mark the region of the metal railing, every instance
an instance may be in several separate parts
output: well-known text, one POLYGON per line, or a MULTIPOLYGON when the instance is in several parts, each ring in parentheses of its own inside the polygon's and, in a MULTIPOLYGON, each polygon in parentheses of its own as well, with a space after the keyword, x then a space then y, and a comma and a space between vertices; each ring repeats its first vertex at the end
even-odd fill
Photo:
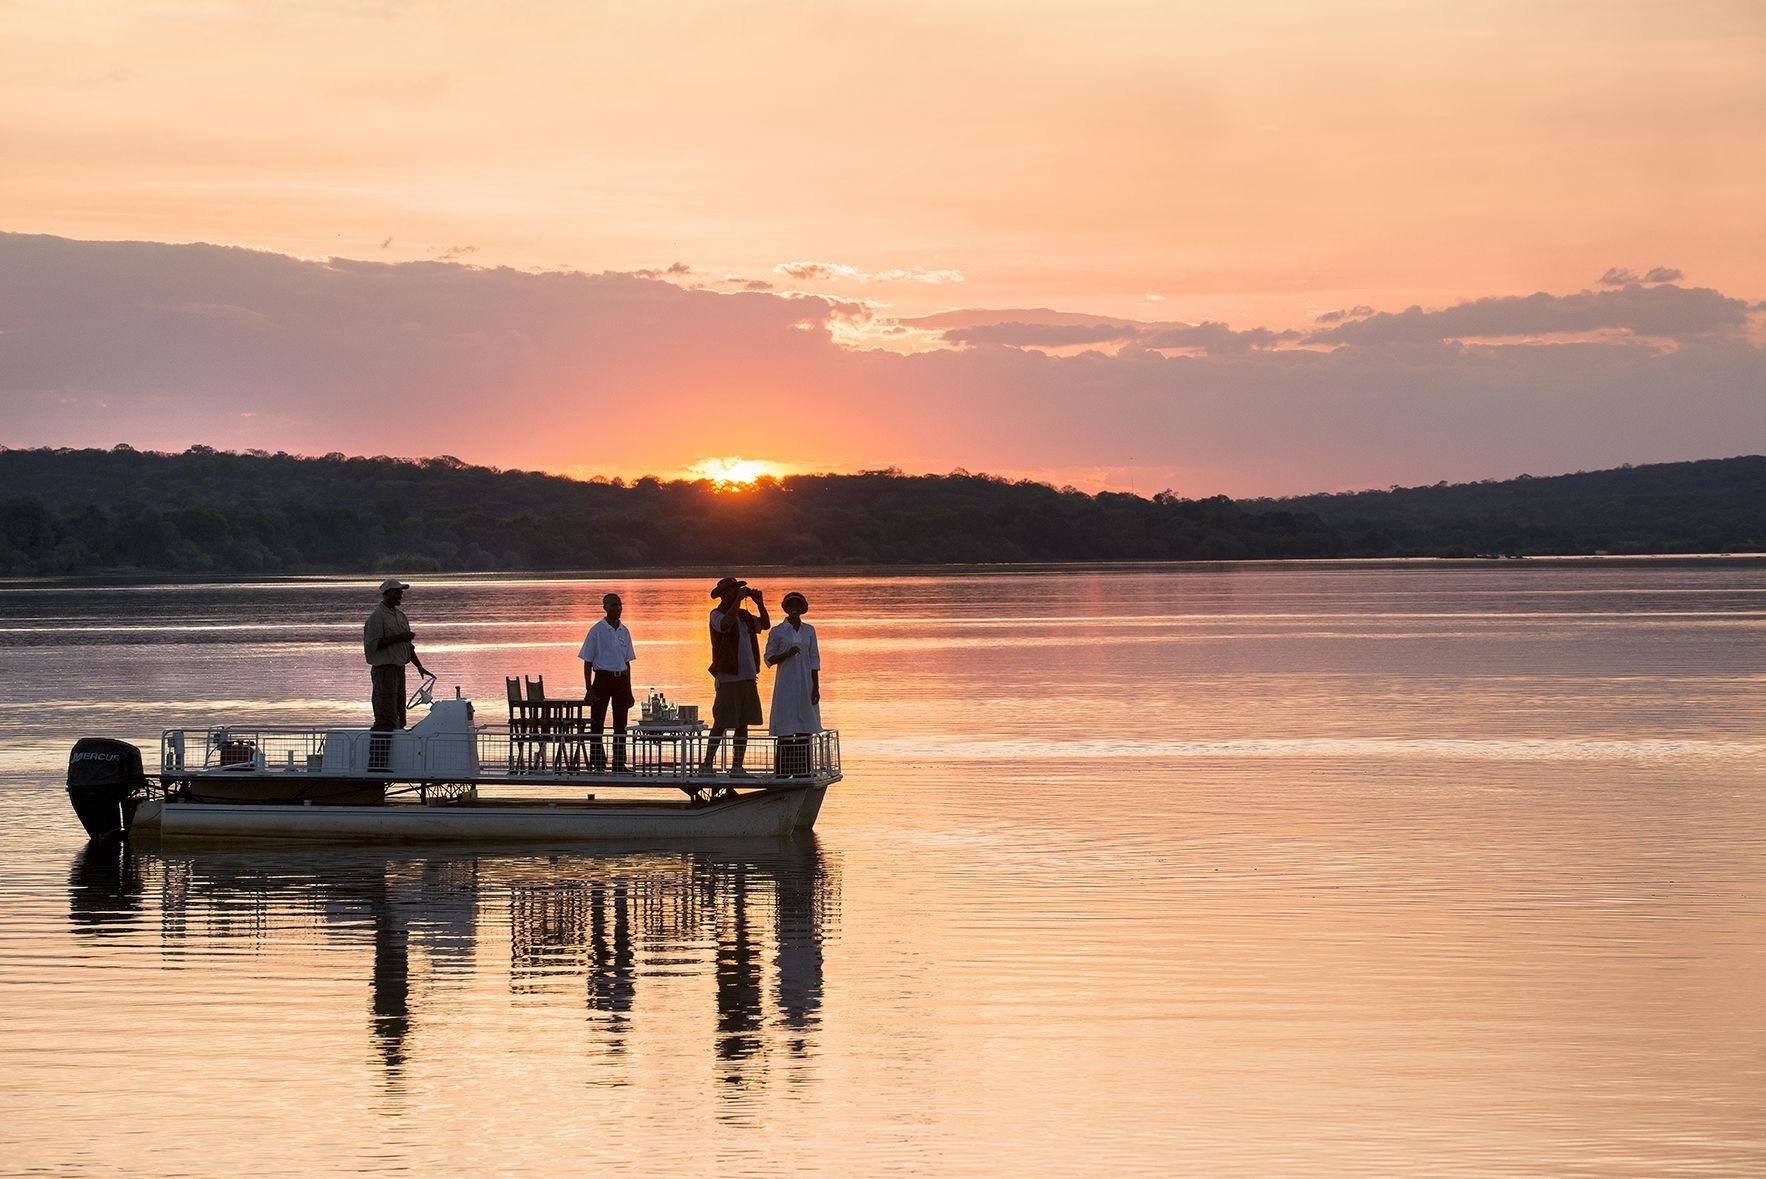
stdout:
POLYGON ((744 740, 703 730, 681 732, 634 729, 622 736, 611 733, 599 735, 583 731, 537 732, 503 726, 481 726, 477 731, 477 749, 481 771, 489 775, 499 766, 508 777, 570 776, 607 770, 663 779, 711 776, 817 777, 840 772, 839 733, 830 731, 794 737, 776 737, 764 733, 752 734, 744 740))
POLYGON ((633 729, 622 737, 579 731, 538 731, 529 726, 482 725, 467 733, 418 734, 408 730, 389 733, 357 729, 280 726, 231 725, 197 729, 171 729, 161 734, 161 776, 220 773, 295 774, 335 777, 387 772, 398 778, 462 781, 592 780, 603 771, 662 782, 713 777, 731 779, 829 778, 840 773, 839 733, 832 730, 790 738, 755 732, 743 741, 702 730, 662 732, 633 729))
POLYGON ((204 729, 172 729, 161 734, 161 773, 200 772, 215 770, 278 770, 310 772, 321 768, 328 732, 317 728, 247 725, 243 726, 220 726, 204 729))

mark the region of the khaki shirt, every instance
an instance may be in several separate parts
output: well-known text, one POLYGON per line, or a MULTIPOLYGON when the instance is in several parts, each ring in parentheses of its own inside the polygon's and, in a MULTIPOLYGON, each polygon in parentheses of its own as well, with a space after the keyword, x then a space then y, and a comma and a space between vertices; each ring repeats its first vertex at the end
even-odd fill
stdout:
POLYGON ((403 611, 389 607, 382 601, 369 616, 364 627, 364 651, 367 662, 370 666, 401 665, 411 662, 414 656, 413 645, 407 641, 379 648, 379 641, 387 636, 408 632, 410 627, 403 611))

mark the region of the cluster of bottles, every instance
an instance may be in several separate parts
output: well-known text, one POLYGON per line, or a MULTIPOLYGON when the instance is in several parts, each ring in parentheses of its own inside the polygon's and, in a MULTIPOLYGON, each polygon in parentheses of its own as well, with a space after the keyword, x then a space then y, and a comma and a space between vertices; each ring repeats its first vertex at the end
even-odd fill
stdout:
POLYGON ((668 701, 665 694, 652 688, 642 706, 641 717, 644 722, 665 722, 674 720, 676 710, 668 701))

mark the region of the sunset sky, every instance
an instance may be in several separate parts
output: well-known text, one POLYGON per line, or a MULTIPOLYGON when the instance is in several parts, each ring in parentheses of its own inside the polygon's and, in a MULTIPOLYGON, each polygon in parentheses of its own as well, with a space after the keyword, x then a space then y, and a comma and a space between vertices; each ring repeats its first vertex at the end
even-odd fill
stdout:
POLYGON ((1743 2, 1405 2, 789 4, 99 3, 0 3, 0 444, 266 447, 301 452, 435 454, 578 474, 684 473, 706 458, 747 457, 794 470, 963 467, 1100 487, 1255 494, 1491 476, 1766 451, 1766 4, 1743 2))

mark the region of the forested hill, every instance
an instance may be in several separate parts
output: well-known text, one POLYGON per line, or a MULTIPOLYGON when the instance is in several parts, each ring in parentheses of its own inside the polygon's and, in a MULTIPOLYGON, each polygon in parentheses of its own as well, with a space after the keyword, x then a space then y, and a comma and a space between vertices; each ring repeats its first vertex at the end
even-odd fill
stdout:
POLYGON ((305 572, 680 567, 730 564, 856 564, 1268 558, 1357 556, 1756 551, 1766 548, 1766 456, 1659 465, 1545 478, 1252 502, 1084 493, 976 475, 904 476, 894 472, 788 477, 732 493, 686 481, 584 482, 541 474, 471 466, 451 458, 417 460, 224 453, 200 446, 176 455, 117 448, 110 450, 0 450, 0 573, 11 575, 128 572, 247 574, 305 572))
POLYGON ((1348 493, 1238 501, 1246 511, 1277 510, 1316 515, 1344 539, 1350 550, 1372 554, 1458 555, 1466 552, 1529 555, 1588 553, 1766 552, 1766 456, 1753 456, 1637 466, 1562 475, 1348 493))

